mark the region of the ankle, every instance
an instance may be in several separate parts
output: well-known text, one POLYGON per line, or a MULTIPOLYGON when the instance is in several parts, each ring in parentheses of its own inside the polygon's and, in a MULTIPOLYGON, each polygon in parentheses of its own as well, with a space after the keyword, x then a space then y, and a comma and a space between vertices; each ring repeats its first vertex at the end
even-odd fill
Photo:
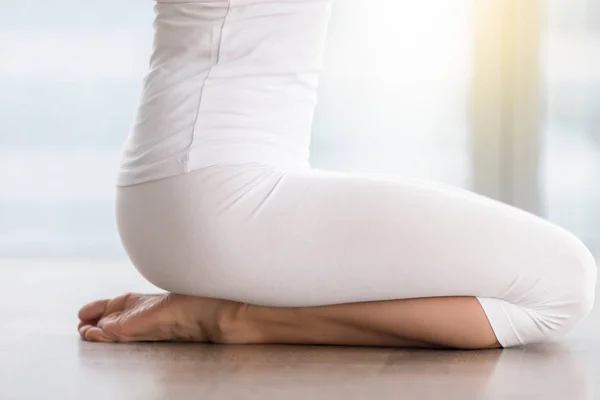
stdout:
POLYGON ((259 339, 256 334, 255 329, 253 329, 248 314, 252 306, 244 303, 228 302, 221 310, 218 314, 215 325, 209 337, 210 342, 222 344, 243 344, 258 343, 259 339))

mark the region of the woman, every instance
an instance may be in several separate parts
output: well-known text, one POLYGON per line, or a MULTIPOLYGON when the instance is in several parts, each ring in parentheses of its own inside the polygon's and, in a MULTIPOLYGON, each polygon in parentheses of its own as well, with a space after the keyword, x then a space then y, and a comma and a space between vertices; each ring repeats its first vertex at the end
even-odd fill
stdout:
POLYGON ((308 163, 310 132, 331 0, 159 0, 156 5, 154 49, 136 120, 125 149, 118 183, 117 216, 120 235, 132 262, 146 279, 170 293, 157 295, 127 294, 114 299, 94 301, 80 309, 79 334, 88 341, 134 341, 179 340, 220 343, 290 343, 460 348, 473 349, 513 346, 558 339, 588 315, 595 299, 596 266, 590 253, 575 236, 533 215, 469 192, 417 181, 313 170, 308 163))

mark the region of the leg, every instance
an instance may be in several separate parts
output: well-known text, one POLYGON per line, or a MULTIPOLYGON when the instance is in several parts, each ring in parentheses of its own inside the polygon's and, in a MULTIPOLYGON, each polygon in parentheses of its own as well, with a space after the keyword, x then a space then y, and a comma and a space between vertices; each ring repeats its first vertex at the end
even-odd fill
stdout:
POLYGON ((473 298, 436 298, 357 303, 317 307, 291 308, 262 307, 222 300, 180 295, 143 295, 129 294, 115 299, 95 302, 83 308, 80 314, 81 322, 79 328, 82 337, 91 341, 135 341, 176 340, 236 344, 259 344, 263 343, 417 347, 484 348, 499 347, 493 332, 477 300, 473 298))
MULTIPOLYGON (((322 341, 344 343, 350 335, 348 327, 344 332, 344 339, 332 333, 344 326, 358 326, 361 330, 381 333, 403 345, 422 344, 472 348, 487 347, 498 343, 507 346, 547 340, 563 334, 586 315, 592 303, 596 269, 588 251, 572 235, 529 214, 470 193, 419 182, 316 171, 285 173, 266 167, 232 166, 210 168, 183 176, 123 189, 118 204, 121 236, 133 262, 147 279, 168 291, 263 306, 261 314, 293 319, 300 307, 307 325, 300 324, 298 330, 307 330, 310 320, 332 322, 331 335, 322 341), (368 315, 379 315, 383 303, 387 314, 368 319, 368 315), (278 307, 295 307, 285 312, 278 307), (345 303, 363 303, 344 306, 334 306, 345 303)), ((354 344, 387 344, 382 337, 352 338, 354 344)), ((290 334, 287 341, 300 341, 299 336, 290 334)), ((281 336, 266 340, 286 341, 281 336)), ((240 338, 242 342, 260 339, 240 338)))
POLYGON ((395 300, 347 304, 317 307, 299 308, 280 308, 249 306, 233 320, 227 328, 227 341, 231 343, 286 343, 383 346, 416 347, 442 347, 470 349, 500 347, 483 311, 475 298, 462 297, 395 300))

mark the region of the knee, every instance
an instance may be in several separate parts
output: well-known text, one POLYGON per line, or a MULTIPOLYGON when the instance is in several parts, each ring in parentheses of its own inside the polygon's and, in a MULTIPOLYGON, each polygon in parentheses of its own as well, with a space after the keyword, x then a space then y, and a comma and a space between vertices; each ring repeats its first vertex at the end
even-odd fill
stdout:
POLYGON ((593 308, 595 300, 595 274, 596 268, 595 264, 591 263, 590 266, 594 265, 594 273, 590 272, 586 276, 590 279, 582 281, 574 287, 571 295, 570 320, 569 328, 581 322, 589 316, 593 308))
POLYGON ((593 308, 595 297, 595 291, 597 279, 597 267, 593 256, 586 246, 578 239, 572 236, 572 244, 573 264, 571 269, 573 276, 571 288, 571 293, 573 305, 573 318, 579 321, 587 317, 593 308))
POLYGON ((549 335, 551 340, 554 336, 562 337, 588 316, 594 306, 597 277, 597 268, 594 258, 591 253, 583 243, 573 235, 569 234, 564 243, 564 247, 558 250, 562 255, 561 259, 560 273, 555 275, 554 288, 555 292, 550 294, 552 306, 546 309, 547 320, 554 333, 549 335))

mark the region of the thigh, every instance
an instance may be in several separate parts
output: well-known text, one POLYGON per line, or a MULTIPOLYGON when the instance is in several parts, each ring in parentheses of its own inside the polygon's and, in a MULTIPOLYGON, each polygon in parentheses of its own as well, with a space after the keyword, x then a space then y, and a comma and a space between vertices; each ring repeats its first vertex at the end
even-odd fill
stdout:
POLYGON ((231 256, 220 268, 229 282, 218 295, 258 304, 286 306, 304 306, 408 298, 448 296, 473 296, 498 298, 521 305, 533 305, 551 290, 559 297, 561 285, 572 276, 579 279, 580 273, 569 274, 568 268, 577 268, 583 264, 577 260, 584 246, 571 234, 529 213, 467 191, 421 181, 362 174, 350 174, 313 170, 301 172, 275 174, 231 209, 220 231, 228 235, 226 241, 231 256))

